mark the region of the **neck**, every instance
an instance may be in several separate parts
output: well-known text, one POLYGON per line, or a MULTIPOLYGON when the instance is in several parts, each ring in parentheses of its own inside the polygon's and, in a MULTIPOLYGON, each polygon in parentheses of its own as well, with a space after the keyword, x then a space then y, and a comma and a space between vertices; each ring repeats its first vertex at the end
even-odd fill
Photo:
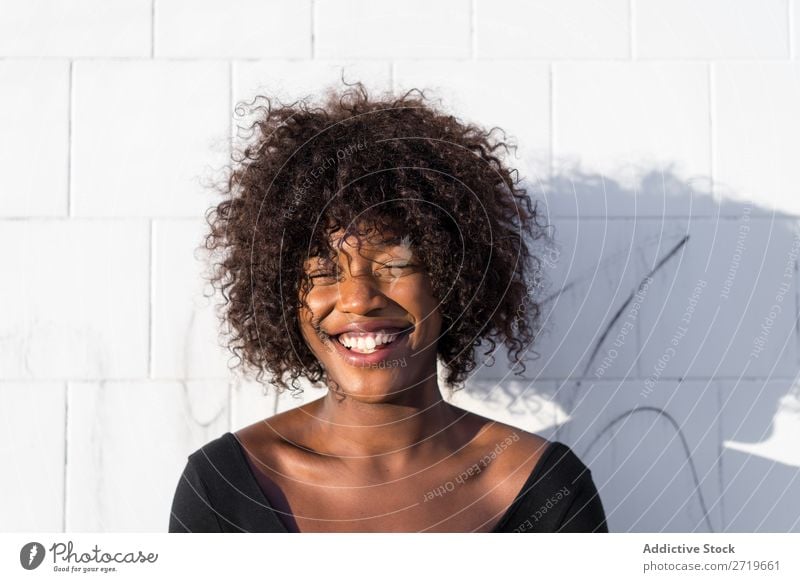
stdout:
POLYGON ((412 465, 414 459, 423 455, 426 459, 440 451, 447 455, 467 443, 474 434, 474 430, 469 434, 467 419, 468 413, 449 404, 442 399, 435 373, 430 380, 409 390, 389 401, 375 402, 360 401, 351 396, 342 397, 330 391, 320 401, 314 412, 319 432, 319 440, 325 443, 325 450, 351 464, 372 464, 398 469, 412 465))

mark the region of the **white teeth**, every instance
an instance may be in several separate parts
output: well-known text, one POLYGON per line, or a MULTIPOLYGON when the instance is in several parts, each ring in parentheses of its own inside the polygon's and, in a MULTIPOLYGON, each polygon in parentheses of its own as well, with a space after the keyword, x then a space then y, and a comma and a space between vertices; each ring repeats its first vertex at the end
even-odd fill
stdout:
POLYGON ((358 352, 367 353, 371 353, 375 351, 377 346, 392 343, 401 334, 397 332, 390 333, 388 332, 378 332, 369 334, 344 333, 338 336, 338 341, 346 347, 358 352))

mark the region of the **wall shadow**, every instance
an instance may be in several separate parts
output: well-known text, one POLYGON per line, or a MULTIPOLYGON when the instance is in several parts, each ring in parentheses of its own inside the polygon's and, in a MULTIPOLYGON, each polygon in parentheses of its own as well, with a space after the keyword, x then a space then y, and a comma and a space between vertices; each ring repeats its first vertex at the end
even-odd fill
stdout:
POLYGON ((576 169, 561 173, 545 183, 529 184, 531 195, 546 208, 553 239, 534 243, 543 265, 545 283, 529 295, 543 306, 542 326, 522 376, 513 375, 503 346, 484 356, 488 343, 477 348, 483 360, 457 399, 459 404, 570 445, 591 469, 613 531, 800 532, 800 460, 796 439, 800 431, 800 402, 796 381, 798 365, 797 219, 727 193, 712 195, 706 179, 683 180, 669 169, 645 172, 632 186, 576 169))

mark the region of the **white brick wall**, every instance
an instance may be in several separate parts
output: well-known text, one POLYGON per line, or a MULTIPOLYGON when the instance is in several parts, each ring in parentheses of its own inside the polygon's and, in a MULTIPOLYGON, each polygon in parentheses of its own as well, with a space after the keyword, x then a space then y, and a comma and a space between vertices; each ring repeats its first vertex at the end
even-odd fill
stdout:
POLYGON ((94 57, 147 57, 151 55, 152 27, 152 0, 118 0, 111 2, 104 0, 38 0, 24 1, 4 0, 0 5, 3 16, 0 20, 0 53, 5 57, 60 57, 71 58, 94 57))
POLYGON ((74 214, 80 216, 197 216, 211 198, 200 194, 199 170, 208 165, 219 167, 225 162, 224 135, 229 126, 229 68, 225 62, 139 60, 122 62, 98 60, 75 63, 73 84, 72 178, 71 191, 74 214))
MULTIPOLYGON (((556 64, 553 68, 553 81, 556 98, 553 111, 554 157, 561 164, 580 164, 584 171, 595 172, 614 177, 630 189, 636 186, 643 173, 670 168, 678 176, 710 175, 708 88, 708 69, 700 64, 638 62, 633 63, 556 64)), ((673 199, 665 210, 659 192, 645 192, 632 199, 626 210, 621 204, 601 214, 630 215, 688 214, 689 207, 682 207, 673 199)), ((592 205, 581 205, 579 212, 593 211, 592 205)))
POLYGON ((316 0, 314 20, 315 56, 323 58, 356 58, 363 59, 386 58, 433 58, 437 57, 460 58, 469 57, 471 52, 470 0, 442 0, 435 2, 424 0, 407 0, 401 5, 390 2, 377 2, 370 0, 316 0))
POLYGON ((588 0, 476 0, 475 12, 477 56, 481 58, 504 58, 513 59, 521 57, 544 59, 569 59, 573 58, 604 59, 622 59, 630 57, 630 33, 629 0, 607 0, 603 2, 588 0))
POLYGON ((0 358, 0 368, 3 379, 63 379, 86 378, 96 379, 142 377, 147 374, 148 364, 149 275, 148 268, 149 226, 146 220, 119 219, 100 221, 73 218, 67 219, 4 221, 0 233, 1 256, 5 268, 4 285, 0 286, 0 302, 3 306, 0 358))
POLYGON ((155 5, 154 19, 155 25, 154 53, 156 57, 177 57, 182 58, 203 57, 212 59, 227 58, 307 58, 311 56, 311 0, 159 0, 155 5))
POLYGON ((765 63, 722 63, 714 65, 715 103, 715 162, 718 180, 741 198, 754 198, 766 212, 788 212, 795 215, 800 214, 800 186, 796 179, 800 148, 800 118, 797 114, 800 97, 800 63, 795 62, 765 63))
POLYGON ((69 169, 69 61, 55 59, 34 61, 8 60, 0 61, 0 126, 4 135, 0 145, 0 173, 2 177, 0 193, 0 217, 63 216, 67 215, 67 196, 69 169))
POLYGON ((522 63, 510 61, 481 61, 403 60, 396 63, 394 70, 394 87, 400 91, 418 87, 431 89, 433 97, 440 98, 463 119, 487 125, 508 128, 509 138, 518 145, 517 160, 520 172, 528 178, 534 181, 544 178, 548 168, 551 132, 550 123, 550 77, 548 65, 536 62, 524 62, 525 75, 516 82, 516 91, 498 91, 514 75, 522 63))
POLYGON ((504 128, 520 147, 515 162, 555 224, 556 245, 541 249, 552 295, 545 308, 545 326, 524 379, 511 375, 502 351, 493 367, 483 366, 452 402, 569 444, 592 468, 614 531, 800 531, 797 437, 800 433, 797 256, 800 209, 797 180, 800 122, 800 0, 459 0, 394 2, 367 0, 0 0, 0 258, 4 267, 0 295, 0 400, 6 489, 0 501, 0 531, 165 531, 175 481, 188 453, 218 435, 322 395, 309 386, 302 400, 279 397, 231 374, 195 253, 203 233, 203 213, 214 197, 209 187, 228 158, 235 104, 263 91, 287 100, 317 93, 340 78, 364 80, 374 91, 427 88, 462 118, 504 128), (646 292, 633 300, 638 285, 652 273, 646 292), (707 285, 692 299, 698 280, 707 285))
POLYGON ((789 29, 787 25, 787 0, 704 0, 700 2, 689 0, 633 0, 636 55, 643 58, 731 59, 736 58, 751 58, 760 59, 787 58, 789 54, 789 29))

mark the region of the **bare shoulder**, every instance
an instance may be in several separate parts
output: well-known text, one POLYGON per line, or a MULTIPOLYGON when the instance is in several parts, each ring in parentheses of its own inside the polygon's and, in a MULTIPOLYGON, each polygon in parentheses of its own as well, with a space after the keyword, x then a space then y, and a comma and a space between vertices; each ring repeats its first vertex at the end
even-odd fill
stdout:
POLYGON ((521 476, 523 480, 527 478, 549 446, 551 441, 541 436, 512 425, 497 421, 472 413, 467 413, 473 415, 471 420, 481 427, 479 435, 474 441, 473 446, 477 454, 482 455, 483 462, 493 464, 497 473, 506 474, 513 473, 521 476))
POLYGON ((551 442, 539 435, 508 424, 483 417, 476 414, 470 418, 481 429, 473 442, 472 458, 477 460, 477 466, 481 475, 485 476, 484 483, 498 514, 502 514, 522 490, 551 442))
POLYGON ((545 451, 550 441, 539 435, 505 423, 490 420, 487 425, 483 439, 485 447, 491 446, 493 451, 501 450, 516 463, 523 462, 528 459, 538 459, 545 451))
POLYGON ((539 435, 522 429, 478 414, 450 404, 462 417, 468 423, 479 433, 474 443, 479 448, 493 448, 501 442, 506 444, 502 448, 514 449, 516 455, 530 456, 537 453, 541 454, 551 442, 539 435))
POLYGON ((263 419, 244 427, 234 432, 234 434, 241 442, 253 445, 274 444, 283 440, 294 440, 293 429, 297 427, 297 418, 300 411, 296 408, 263 419))
POLYGON ((307 456, 298 444, 305 442, 309 425, 309 412, 306 404, 253 423, 238 430, 233 433, 242 446, 253 463, 273 472, 282 473, 288 470, 291 465, 293 471, 303 468, 307 456))

